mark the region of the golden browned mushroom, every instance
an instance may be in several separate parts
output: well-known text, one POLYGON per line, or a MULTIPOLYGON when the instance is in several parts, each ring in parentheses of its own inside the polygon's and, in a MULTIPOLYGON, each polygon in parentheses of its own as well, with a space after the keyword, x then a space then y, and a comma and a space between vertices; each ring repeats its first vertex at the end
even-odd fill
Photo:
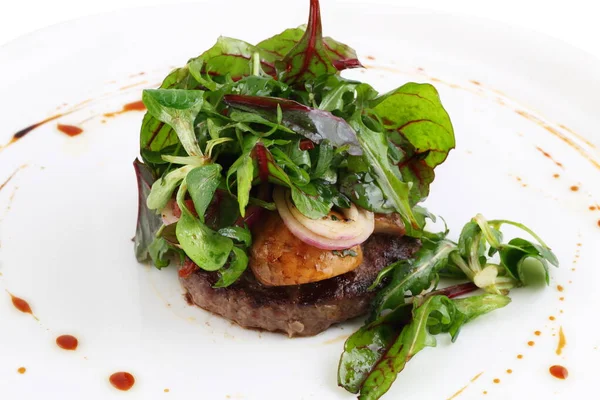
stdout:
POLYGON ((355 246, 345 251, 335 251, 319 249, 305 243, 292 234, 285 225, 277 212, 271 212, 266 218, 265 222, 256 228, 253 233, 253 243, 250 253, 249 265, 258 281, 267 286, 275 286, 296 285, 324 280, 354 270, 362 263, 362 251, 360 245, 355 246))
POLYGON ((384 233, 394 235, 403 236, 406 232, 404 224, 399 214, 395 213, 390 214, 375 214, 375 226, 374 233, 384 233))

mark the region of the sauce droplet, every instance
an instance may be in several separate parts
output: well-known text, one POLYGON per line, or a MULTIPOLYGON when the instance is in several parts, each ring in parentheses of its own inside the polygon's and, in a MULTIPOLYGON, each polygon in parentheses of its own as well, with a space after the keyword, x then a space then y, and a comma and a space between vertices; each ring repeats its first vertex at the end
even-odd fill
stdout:
POLYGON ((76 349, 78 345, 78 339, 75 337, 71 335, 62 335, 56 338, 56 344, 61 348, 65 350, 76 350, 76 349))
POLYGON ((58 123, 60 124, 57 124, 57 129, 63 133, 64 133, 69 136, 73 137, 78 135, 82 133, 83 131, 84 130, 76 126, 63 124, 58 123))
POLYGON ((535 342, 533 341, 529 341, 528 344, 530 346, 534 346, 535 344, 535 342))
POLYGON ((594 206, 589 206, 589 210, 591 211, 595 211, 596 209, 596 207, 594 206))
POLYGON ((26 372, 26 368, 25 367, 21 367, 17 369, 18 373, 20 374, 24 374, 26 372))
POLYGON ((600 220, 598 220, 597 224, 600 228, 600 220))
POLYGON ((513 370, 512 372, 512 369, 507 369, 506 372, 508 374, 512 374, 513 370))
POLYGON ((559 379, 566 379, 568 376, 568 371, 565 367, 558 365, 554 365, 549 368, 549 370, 552 376, 559 379))
POLYGON ((562 326, 561 326, 559 330, 559 341, 557 346, 556 353, 557 355, 561 355, 562 353, 563 348, 566 346, 566 339, 562 326))
POLYGON ((553 316, 551 316, 550 315, 549 320, 554 321, 556 318, 553 316))
POLYGON ((579 190, 579 187, 574 185, 570 187, 570 190, 575 192, 579 190))
POLYGON ((518 359, 522 359, 523 357, 523 355, 522 354, 518 354, 517 357, 518 359))
POLYGON ((112 117, 131 111, 143 111, 147 110, 144 104, 141 100, 134 102, 125 104, 121 110, 119 111, 107 113, 104 114, 105 117, 112 117))
POLYGON ((170 390, 167 388, 165 388, 164 391, 166 393, 168 393, 170 390))
POLYGON ((500 383, 500 379, 496 378, 492 381, 496 384, 499 384, 500 383))
POLYGON ((557 289, 560 293, 561 292, 564 290, 564 287, 560 285, 557 285, 557 289))
POLYGON ((33 314, 32 310, 28 302, 24 300, 9 293, 11 297, 12 303, 15 308, 21 312, 31 314, 35 318, 37 319, 33 314))
POLYGON ((554 178, 559 178, 560 176, 560 175, 556 173, 554 174, 553 175, 554 178))
POLYGON ((108 378, 113 387, 119 390, 126 391, 130 389, 135 384, 135 379, 131 373, 125 372, 118 372, 113 374, 108 378))
POLYGON ((536 331, 533 333, 537 336, 540 336, 541 335, 541 331, 536 331))
POLYGON ((487 395, 488 392, 487 391, 483 391, 483 394, 486 395, 487 395))

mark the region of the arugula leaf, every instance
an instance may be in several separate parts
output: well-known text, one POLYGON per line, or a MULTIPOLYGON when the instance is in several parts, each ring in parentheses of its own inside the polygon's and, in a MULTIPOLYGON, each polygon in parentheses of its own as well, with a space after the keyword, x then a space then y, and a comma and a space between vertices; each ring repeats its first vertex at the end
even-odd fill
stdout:
POLYGON ((328 140, 323 140, 316 148, 313 152, 316 153, 315 161, 310 163, 314 165, 310 174, 311 179, 315 179, 322 178, 330 169, 333 160, 334 154, 333 147, 328 140))
POLYGON ((350 123, 358 134, 358 138, 364 153, 365 162, 369 165, 372 173, 375 177, 379 186, 388 199, 393 203, 396 210, 403 218, 406 221, 416 229, 421 228, 413 213, 408 200, 410 187, 407 183, 403 182, 399 176, 399 172, 395 173, 387 155, 388 150, 387 141, 383 133, 371 130, 365 125, 363 121, 355 118, 350 123))
POLYGON ((284 168, 284 169, 294 184, 300 186, 304 186, 310 182, 310 177, 308 172, 298 166, 292 159, 287 156, 287 154, 278 148, 272 148, 271 151, 276 163, 284 168))
POLYGON ((368 172, 363 173, 348 173, 343 176, 340 183, 340 191, 348 197, 352 202, 360 207, 376 213, 390 213, 394 211, 393 205, 387 200, 382 191, 373 178, 368 172))
POLYGON ((162 224, 162 220, 158 214, 147 206, 146 200, 151 190, 151 186, 154 182, 154 178, 149 167, 140 162, 138 159, 134 159, 133 165, 137 181, 138 195, 138 209, 136 230, 134 246, 136 257, 139 262, 143 262, 147 260, 149 256, 149 249, 155 238, 155 234, 162 224))
POLYGON ((443 268, 448 261, 448 257, 452 251, 456 248, 455 244, 447 240, 441 240, 437 243, 425 241, 420 249, 415 255, 413 260, 401 260, 395 263, 392 279, 388 285, 378 293, 373 303, 373 311, 368 321, 372 321, 380 317, 386 309, 394 309, 405 302, 405 293, 410 291, 413 296, 416 296, 431 286, 433 282, 437 280, 436 275, 439 270, 443 268))
POLYGON ((205 218, 204 216, 208 207, 212 200, 215 192, 221 181, 221 173, 222 167, 217 164, 209 164, 195 168, 188 173, 186 177, 186 181, 187 187, 194 204, 195 209, 201 222, 205 223, 205 218))
POLYGON ((473 296, 453 300, 458 312, 463 315, 462 320, 457 324, 453 325, 449 331, 453 342, 457 339, 460 329, 463 325, 482 315, 486 314, 499 308, 507 306, 511 301, 510 297, 504 295, 490 294, 483 294, 485 295, 473 296))
POLYGON ((150 114, 160 121, 170 125, 175 131, 180 141, 189 156, 203 156, 203 153, 199 146, 198 141, 194 132, 194 120, 201 109, 203 104, 203 91, 175 89, 147 89, 143 91, 142 99, 150 114))
POLYGON ((248 257, 244 251, 236 247, 232 247, 231 260, 228 266, 220 269, 219 271, 220 277, 213 287, 218 288, 222 288, 227 287, 236 282, 246 269, 248 264, 248 257))
POLYGON ((295 101, 281 98, 259 96, 225 95, 224 102, 235 108, 250 112, 257 113, 273 122, 277 121, 277 113, 280 109, 282 114, 281 122, 285 127, 317 144, 324 140, 329 140, 335 147, 347 147, 348 154, 361 156, 362 152, 356 133, 344 119, 335 116, 329 112, 311 108, 295 101))
POLYGON ((337 70, 329 58, 323 43, 319 0, 310 0, 310 8, 308 25, 304 34, 300 40, 285 56, 282 62, 276 64, 280 80, 289 84, 297 84, 318 76, 337 72, 337 70))
POLYGON ((455 147, 454 131, 449 117, 442 105, 437 91, 434 87, 428 84, 407 83, 401 87, 371 101, 370 105, 373 111, 382 121, 386 129, 390 131, 390 138, 394 143, 401 142, 401 138, 405 138, 414 148, 417 154, 428 153, 424 159, 427 165, 433 168, 445 160, 449 151, 455 147))
POLYGON ((549 284, 548 262, 558 266, 558 261, 550 249, 533 231, 519 223, 503 220, 493 220, 489 222, 479 213, 468 223, 464 226, 459 239, 458 250, 450 255, 448 267, 444 273, 456 276, 461 272, 479 287, 490 293, 504 294, 516 286, 549 284), (521 238, 515 238, 507 243, 502 243, 503 235, 499 229, 502 224, 508 224, 516 226, 531 234, 540 244, 536 244, 521 238), (489 258, 498 252, 502 263, 498 264, 489 262, 486 256, 486 248, 489 258))

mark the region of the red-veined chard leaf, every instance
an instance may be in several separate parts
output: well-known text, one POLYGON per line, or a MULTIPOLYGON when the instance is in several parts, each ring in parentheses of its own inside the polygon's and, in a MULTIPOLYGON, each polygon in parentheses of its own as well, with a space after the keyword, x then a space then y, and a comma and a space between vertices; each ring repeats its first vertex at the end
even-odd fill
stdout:
POLYGON ((431 296, 421 303, 417 301, 413 304, 412 321, 403 327, 401 332, 397 338, 387 350, 362 384, 360 391, 359 400, 377 400, 390 388, 397 376, 405 367, 408 361, 427 346, 435 347, 437 343, 434 335, 441 333, 449 333, 455 340, 461 327, 466 323, 477 317, 494 310, 506 306, 511 300, 506 296, 486 294, 472 297, 467 300, 451 300, 447 297, 438 295, 431 296))
MULTIPOLYGON (((352 393, 358 393, 363 383, 386 351, 398 336, 405 325, 409 323, 412 317, 411 312, 413 308, 413 303, 404 303, 395 308, 385 315, 370 323, 363 326, 346 340, 338 368, 338 384, 352 393)), ((492 311, 494 304, 508 302, 508 298, 504 296, 500 300, 494 295, 472 297, 465 299, 454 300, 458 309, 466 315, 465 323, 487 312, 492 311)), ((479 288, 471 283, 453 286, 425 294, 424 298, 443 295, 451 299, 474 291, 479 288)))
MULTIPOLYGON (((257 44, 257 47, 271 54, 279 59, 283 59, 302 38, 306 31, 306 27, 304 24, 302 27, 287 29, 281 33, 265 40, 257 44)), ((346 69, 362 67, 354 49, 329 37, 323 37, 323 43, 326 53, 333 64, 338 71, 346 69)))
POLYGON ((310 6, 309 19, 306 30, 300 40, 285 56, 283 61, 276 63, 280 79, 284 82, 290 84, 298 84, 310 79, 323 75, 336 73, 337 69, 334 65, 327 52, 323 40, 319 0, 310 0, 310 6))
POLYGON ((284 126, 298 134, 307 138, 316 143, 327 140, 336 147, 347 147, 348 154, 361 156, 362 152, 356 133, 346 121, 326 111, 312 108, 291 100, 280 98, 260 96, 224 95, 224 102, 233 107, 246 111, 258 113, 272 121, 276 121, 278 109, 281 110, 282 118, 281 122, 284 126))
POLYGON ((161 218, 155 211, 148 208, 146 204, 146 200, 150 192, 154 179, 151 169, 146 165, 136 159, 133 164, 137 180, 138 196, 138 210, 136 232, 134 244, 135 252, 137 260, 141 262, 146 261, 149 255, 149 247, 155 239, 155 235, 162 224, 161 218))
POLYGON ((372 100, 370 105, 373 113, 381 119, 385 128, 389 133, 390 140, 401 147, 406 139, 414 148, 416 154, 426 154, 424 159, 427 165, 433 168, 445 160, 449 151, 455 147, 454 131, 449 117, 442 105, 437 90, 429 84, 408 83, 399 88, 372 100))

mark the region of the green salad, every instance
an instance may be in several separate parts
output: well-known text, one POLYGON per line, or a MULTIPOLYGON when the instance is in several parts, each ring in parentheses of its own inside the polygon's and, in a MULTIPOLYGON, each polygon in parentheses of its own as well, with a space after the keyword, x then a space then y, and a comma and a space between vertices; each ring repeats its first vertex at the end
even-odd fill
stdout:
POLYGON ((311 0, 308 25, 287 30, 255 45, 236 39, 221 36, 213 47, 169 74, 159 89, 145 90, 142 97, 147 110, 140 132, 140 160, 134 162, 139 192, 139 211, 134 250, 139 261, 151 260, 159 270, 173 262, 191 260, 192 269, 180 270, 180 274, 190 274, 195 267, 220 274, 216 287, 232 286, 248 268, 253 237, 251 229, 266 212, 278 212, 289 230, 305 243, 341 256, 353 256, 351 248, 361 244, 373 233, 373 215, 398 215, 406 235, 420 240, 421 248, 410 260, 400 260, 383 269, 370 289, 377 292, 365 325, 346 341, 339 365, 338 384, 361 399, 377 399, 385 393, 409 360, 426 346, 436 346, 435 335, 448 332, 455 341, 463 325, 481 315, 509 304, 508 291, 519 286, 549 284, 548 264, 559 265, 550 248, 531 230, 515 221, 489 220, 478 214, 463 227, 457 242, 448 239, 448 231, 429 232, 425 222, 436 218, 419 204, 428 197, 436 166, 444 162, 456 143, 452 123, 433 85, 412 82, 382 94, 367 83, 341 77, 341 70, 363 67, 352 48, 329 37, 323 37, 318 0, 311 0), (505 241, 501 229, 505 224, 521 228, 532 240, 517 238, 505 241), (448 278, 461 282, 439 290, 439 278, 448 278), (340 214, 347 222, 342 229, 334 228, 340 214), (478 289, 480 294, 463 297, 478 289))

